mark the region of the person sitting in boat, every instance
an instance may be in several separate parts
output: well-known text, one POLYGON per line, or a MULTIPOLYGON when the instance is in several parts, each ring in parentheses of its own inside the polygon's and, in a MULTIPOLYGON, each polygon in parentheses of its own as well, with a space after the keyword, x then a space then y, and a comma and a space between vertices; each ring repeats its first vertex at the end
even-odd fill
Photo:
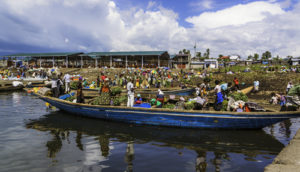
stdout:
POLYGON ((77 84, 77 96, 76 103, 84 103, 84 96, 82 90, 82 77, 79 77, 79 82, 77 84))
POLYGON ((216 111, 220 111, 222 107, 223 99, 224 101, 223 96, 221 92, 221 88, 219 84, 220 83, 219 80, 216 80, 215 83, 216 85, 214 90, 216 94, 216 99, 214 108, 216 111))
POLYGON ((200 94, 200 84, 197 84, 197 88, 196 86, 195 91, 196 96, 199 96, 200 94))
POLYGON ((160 101, 163 105, 164 102, 164 93, 159 89, 158 88, 158 92, 156 100, 160 101))
POLYGON ((181 88, 182 89, 186 89, 187 87, 187 85, 182 83, 181 88))
POLYGON ((205 107, 208 101, 206 97, 197 96, 195 106, 195 108, 193 109, 198 110, 202 110, 203 108, 204 107, 205 107))
POLYGON ((101 95, 105 94, 109 94, 110 92, 109 81, 108 83, 109 79, 107 78, 105 78, 104 83, 104 85, 103 83, 99 91, 99 92, 101 95))
POLYGON ((162 108, 162 102, 161 102, 156 99, 151 99, 150 101, 151 107, 156 108, 162 108))
POLYGON ((137 94, 137 98, 135 98, 135 104, 142 104, 142 99, 140 94, 137 94))

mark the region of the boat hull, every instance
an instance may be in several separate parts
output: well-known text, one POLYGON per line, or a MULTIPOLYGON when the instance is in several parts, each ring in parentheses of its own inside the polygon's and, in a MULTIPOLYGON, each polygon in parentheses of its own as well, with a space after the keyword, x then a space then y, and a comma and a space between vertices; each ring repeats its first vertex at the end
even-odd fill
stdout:
POLYGON ((257 129, 265 127, 290 118, 298 117, 300 116, 300 112, 277 113, 267 112, 238 113, 234 112, 215 112, 193 111, 184 111, 176 110, 172 111, 165 109, 155 109, 119 107, 109 106, 100 106, 81 104, 73 103, 50 97, 38 96, 43 100, 58 108, 63 111, 70 113, 89 117, 102 119, 123 122, 145 125, 172 126, 170 127, 199 128, 216 128, 239 129, 257 129))

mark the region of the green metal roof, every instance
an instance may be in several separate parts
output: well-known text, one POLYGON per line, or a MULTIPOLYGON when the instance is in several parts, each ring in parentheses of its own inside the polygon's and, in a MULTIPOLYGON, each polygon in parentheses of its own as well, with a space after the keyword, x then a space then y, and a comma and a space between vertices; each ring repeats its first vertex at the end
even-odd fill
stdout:
POLYGON ((85 54, 85 55, 93 57, 106 56, 153 56, 157 55, 158 56, 168 52, 166 51, 122 51, 124 52, 120 51, 122 52, 93 52, 85 54))
POLYGON ((64 52, 62 53, 20 53, 8 55, 4 55, 3 57, 50 57, 57 56, 55 57, 60 56, 70 56, 75 55, 82 54, 82 52, 64 52))

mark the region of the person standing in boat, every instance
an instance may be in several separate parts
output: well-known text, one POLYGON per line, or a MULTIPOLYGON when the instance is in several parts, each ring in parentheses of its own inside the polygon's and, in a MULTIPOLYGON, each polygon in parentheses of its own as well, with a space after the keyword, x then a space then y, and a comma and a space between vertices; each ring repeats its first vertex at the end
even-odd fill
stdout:
POLYGON ((158 90, 157 99, 156 100, 162 103, 163 106, 164 103, 164 94, 159 88, 158 90))
POLYGON ((98 74, 96 84, 97 84, 97 88, 101 87, 100 86, 100 78, 98 74))
POLYGON ((79 82, 77 84, 77 98, 76 103, 84 103, 84 96, 82 90, 82 77, 79 77, 79 82))
POLYGON ((214 108, 216 111, 220 111, 222 107, 222 103, 224 99, 223 100, 223 96, 221 92, 221 86, 218 84, 220 83, 219 80, 216 80, 215 83, 216 85, 214 90, 216 94, 216 99, 214 108))
POLYGON ((51 82, 51 86, 52 96, 57 98, 59 93, 59 90, 57 85, 58 81, 57 77, 53 76, 51 82))
POLYGON ((65 92, 68 93, 70 92, 70 76, 67 72, 64 76, 63 81, 64 79, 65 85, 65 92))
POLYGON ((290 83, 289 81, 286 89, 286 93, 287 95, 289 91, 293 86, 291 80, 290 83))
POLYGON ((127 107, 133 107, 134 103, 134 87, 132 81, 132 79, 129 79, 129 83, 128 81, 127 86, 128 96, 127 107))

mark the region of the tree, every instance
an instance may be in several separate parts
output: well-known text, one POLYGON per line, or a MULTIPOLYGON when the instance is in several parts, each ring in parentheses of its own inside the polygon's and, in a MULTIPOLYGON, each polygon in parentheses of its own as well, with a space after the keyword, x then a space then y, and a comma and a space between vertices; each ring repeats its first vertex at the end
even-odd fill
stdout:
POLYGON ((206 53, 204 53, 205 55, 204 56, 207 60, 209 58, 210 54, 210 49, 208 49, 210 48, 206 49, 206 53))
POLYGON ((201 52, 197 52, 196 55, 196 57, 201 58, 201 52))
POLYGON ((262 60, 266 60, 272 57, 271 52, 267 51, 263 53, 262 56, 262 60))
POLYGON ((256 62, 259 58, 259 54, 255 53, 253 59, 254 57, 254 59, 256 62))
POLYGON ((248 56, 248 60, 253 59, 253 57, 254 56, 250 55, 248 56))
POLYGON ((221 54, 219 54, 219 58, 223 57, 223 55, 221 54))

